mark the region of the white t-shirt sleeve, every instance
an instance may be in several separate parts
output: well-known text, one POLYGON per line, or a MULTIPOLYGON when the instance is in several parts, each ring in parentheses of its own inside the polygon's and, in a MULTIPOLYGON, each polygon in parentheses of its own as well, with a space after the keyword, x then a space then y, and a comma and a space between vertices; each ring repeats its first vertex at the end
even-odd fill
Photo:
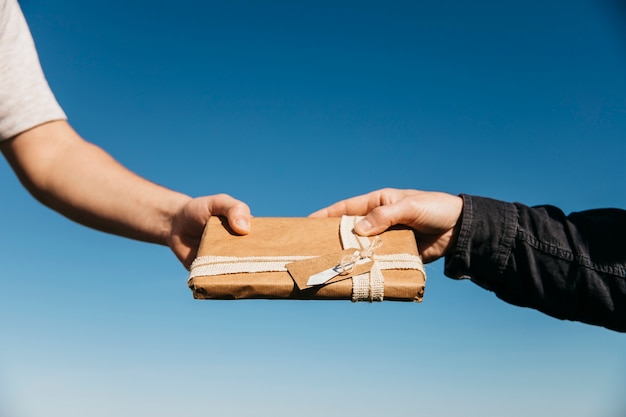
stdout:
POLYGON ((0 0, 0 141, 5 140, 31 128, 50 121, 66 119, 66 115, 56 100, 46 80, 42 70, 31 34, 17 0, 0 0))

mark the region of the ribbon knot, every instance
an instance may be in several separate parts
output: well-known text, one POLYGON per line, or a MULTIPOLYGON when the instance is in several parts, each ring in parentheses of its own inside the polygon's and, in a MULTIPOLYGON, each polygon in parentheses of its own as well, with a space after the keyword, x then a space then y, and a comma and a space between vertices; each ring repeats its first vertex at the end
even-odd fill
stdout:
POLYGON ((358 265, 359 261, 370 259, 374 260, 375 251, 382 246, 383 241, 380 238, 380 236, 376 236, 375 238, 368 247, 362 250, 357 250, 351 255, 347 255, 342 258, 338 265, 339 275, 345 275, 351 273, 355 268, 358 265))

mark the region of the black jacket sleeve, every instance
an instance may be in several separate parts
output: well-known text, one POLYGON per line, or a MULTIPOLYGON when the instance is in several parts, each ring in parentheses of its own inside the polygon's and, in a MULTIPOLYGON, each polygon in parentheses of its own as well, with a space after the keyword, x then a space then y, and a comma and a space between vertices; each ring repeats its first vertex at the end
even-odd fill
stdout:
POLYGON ((533 308, 555 317, 598 325, 626 333, 626 211, 618 209, 600 209, 573 213, 567 216, 558 208, 551 206, 528 207, 518 203, 510 203, 474 196, 462 195, 464 202, 456 248, 445 259, 445 275, 454 278, 468 278, 485 289, 491 290, 500 298, 512 304, 533 308))

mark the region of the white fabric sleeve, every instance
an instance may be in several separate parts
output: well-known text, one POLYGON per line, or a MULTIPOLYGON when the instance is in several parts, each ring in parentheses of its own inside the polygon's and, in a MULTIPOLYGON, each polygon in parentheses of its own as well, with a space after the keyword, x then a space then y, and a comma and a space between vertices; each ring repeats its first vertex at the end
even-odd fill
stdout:
POLYGON ((8 139, 31 128, 49 121, 66 119, 66 115, 56 100, 46 80, 42 70, 31 34, 17 0, 0 0, 0 141, 8 139))

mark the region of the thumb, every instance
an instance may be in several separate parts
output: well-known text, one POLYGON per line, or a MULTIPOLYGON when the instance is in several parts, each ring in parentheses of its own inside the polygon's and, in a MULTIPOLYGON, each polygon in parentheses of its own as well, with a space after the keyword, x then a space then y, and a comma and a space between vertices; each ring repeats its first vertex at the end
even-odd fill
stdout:
POLYGON ((395 224, 389 214, 393 205, 389 205, 387 206, 379 206, 374 209, 355 225, 355 232, 360 235, 365 236, 370 236, 382 233, 390 227, 395 224))
POLYGON ((249 234, 250 230, 250 222, 251 216, 249 207, 244 203, 238 203, 233 206, 227 211, 227 217, 229 225, 233 228, 234 231, 241 235, 249 234))

